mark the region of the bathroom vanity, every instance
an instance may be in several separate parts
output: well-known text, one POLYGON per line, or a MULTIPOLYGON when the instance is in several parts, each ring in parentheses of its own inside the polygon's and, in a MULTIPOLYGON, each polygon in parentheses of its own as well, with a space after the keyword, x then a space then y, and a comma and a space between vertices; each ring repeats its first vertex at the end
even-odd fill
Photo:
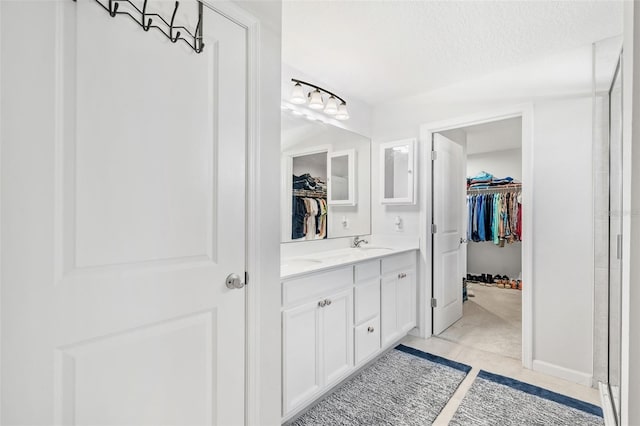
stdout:
POLYGON ((392 248, 365 245, 359 248, 348 248, 317 253, 308 256, 283 259, 281 264, 283 377, 282 414, 285 422, 310 403, 402 338, 416 325, 416 247, 392 248))

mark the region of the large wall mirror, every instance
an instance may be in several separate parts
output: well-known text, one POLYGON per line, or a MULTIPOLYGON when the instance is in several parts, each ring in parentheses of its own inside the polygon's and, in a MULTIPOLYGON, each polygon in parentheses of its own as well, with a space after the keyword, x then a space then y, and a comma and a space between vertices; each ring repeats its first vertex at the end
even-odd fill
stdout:
POLYGON ((370 179, 371 143, 369 138, 319 121, 311 121, 303 116, 297 116, 288 110, 282 112, 282 184, 281 193, 282 205, 281 242, 321 240, 329 238, 347 237, 371 234, 370 179))

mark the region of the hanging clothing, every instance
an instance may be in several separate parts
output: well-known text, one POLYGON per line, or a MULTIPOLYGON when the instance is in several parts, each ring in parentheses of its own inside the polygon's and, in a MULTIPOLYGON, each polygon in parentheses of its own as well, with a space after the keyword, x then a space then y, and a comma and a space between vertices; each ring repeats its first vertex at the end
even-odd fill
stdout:
POLYGON ((327 212, 328 214, 327 202, 325 198, 314 198, 294 195, 292 198, 292 232, 291 239, 296 240, 303 239, 307 240, 320 239, 327 239, 327 212))
POLYGON ((304 237, 306 209, 304 201, 301 197, 292 196, 292 233, 291 238, 295 240, 295 239, 299 239, 304 237))
POLYGON ((511 191, 482 194, 467 194, 467 240, 477 242, 490 241, 497 245, 502 246, 506 243, 512 243, 516 241, 521 241, 521 205, 518 201, 519 189, 511 191))

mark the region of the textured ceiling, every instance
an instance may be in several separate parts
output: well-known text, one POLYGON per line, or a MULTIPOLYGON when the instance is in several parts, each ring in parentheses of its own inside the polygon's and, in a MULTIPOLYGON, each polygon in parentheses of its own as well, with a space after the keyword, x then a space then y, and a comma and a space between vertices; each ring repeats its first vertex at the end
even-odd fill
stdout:
POLYGON ((340 89, 342 93, 359 98, 373 105, 385 101, 431 90, 539 59, 622 33, 622 2, 600 1, 421 1, 396 0, 376 1, 300 1, 284 0, 283 5, 283 61, 320 81, 340 89))

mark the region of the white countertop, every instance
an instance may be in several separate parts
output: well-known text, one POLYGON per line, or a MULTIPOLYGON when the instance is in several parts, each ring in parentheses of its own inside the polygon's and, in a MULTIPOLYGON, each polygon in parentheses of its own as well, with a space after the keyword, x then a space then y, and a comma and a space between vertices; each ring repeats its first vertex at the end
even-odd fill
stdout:
POLYGON ((392 247, 388 246, 363 244, 361 248, 344 248, 313 253, 300 256, 285 258, 281 259, 281 279, 287 279, 313 272, 340 266, 344 266, 366 260, 378 258, 418 249, 418 246, 412 244, 392 247))

